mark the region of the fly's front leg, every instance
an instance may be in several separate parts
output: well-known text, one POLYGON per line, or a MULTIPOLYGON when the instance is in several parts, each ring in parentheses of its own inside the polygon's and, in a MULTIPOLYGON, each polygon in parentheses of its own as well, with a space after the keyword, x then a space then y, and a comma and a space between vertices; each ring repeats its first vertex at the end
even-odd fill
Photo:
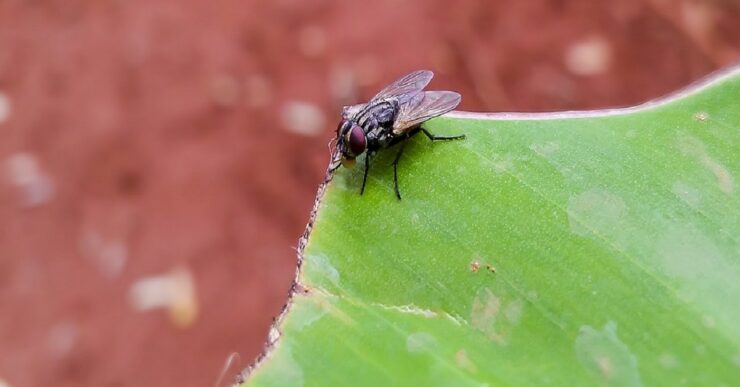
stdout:
POLYGON ((363 195, 366 184, 369 168, 369 162, 371 155, 368 151, 365 156, 365 167, 362 185, 360 193, 360 195, 363 195))
POLYGON ((429 131, 422 127, 421 130, 432 142, 439 141, 444 141, 457 140, 464 139, 466 138, 465 134, 460 135, 456 136, 437 136, 429 132, 429 131))

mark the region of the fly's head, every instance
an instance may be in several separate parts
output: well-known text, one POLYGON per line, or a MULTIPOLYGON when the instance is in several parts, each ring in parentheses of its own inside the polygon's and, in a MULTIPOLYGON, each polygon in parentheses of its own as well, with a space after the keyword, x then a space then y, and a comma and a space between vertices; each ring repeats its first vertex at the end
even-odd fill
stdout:
POLYGON ((367 141, 364 130, 358 125, 351 120, 343 119, 339 124, 337 130, 336 144, 337 148, 337 159, 334 161, 348 168, 353 168, 356 158, 366 151, 367 141))

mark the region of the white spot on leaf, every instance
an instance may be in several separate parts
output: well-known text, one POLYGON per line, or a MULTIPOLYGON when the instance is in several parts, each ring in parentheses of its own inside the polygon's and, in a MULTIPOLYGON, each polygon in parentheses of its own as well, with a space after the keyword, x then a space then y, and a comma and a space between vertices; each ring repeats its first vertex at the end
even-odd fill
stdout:
POLYGON ((314 292, 312 296, 308 297, 306 302, 301 302, 300 305, 294 303, 294 314, 301 317, 295 319, 294 322, 296 331, 300 331, 316 322, 326 315, 332 306, 331 301, 332 303, 331 297, 321 292, 314 292))
POLYGON ((455 361, 458 367, 462 368, 470 372, 475 373, 478 371, 477 367, 469 358, 465 350, 462 349, 455 353, 455 361))
POLYGON ((339 285, 340 275, 336 268, 332 266, 327 258, 321 255, 312 255, 307 258, 309 264, 313 266, 316 271, 320 273, 330 281, 333 285, 339 285))
POLYGON ((523 309, 523 305, 524 305, 522 301, 517 299, 508 304, 505 308, 504 313, 507 320, 512 323, 516 324, 520 321, 522 314, 523 309))
POLYGON ((488 288, 484 288, 478 291, 472 305, 470 322, 473 327, 483 333, 490 339, 499 344, 505 345, 508 341, 507 337, 513 327, 517 324, 521 318, 523 307, 522 301, 518 299, 508 302, 504 299, 497 296, 488 288))
POLYGON ((437 344, 436 338, 430 334, 425 332, 417 332, 411 334, 407 337, 406 346, 408 352, 415 353, 425 352, 432 351, 437 344))
POLYGON ((613 236, 619 231, 621 223, 627 208, 623 200, 619 197, 606 191, 595 189, 579 194, 571 198, 568 205, 568 214, 571 231, 580 236, 613 236))
POLYGON ((279 347, 274 355, 274 360, 276 364, 279 364, 280 372, 273 373, 270 381, 271 385, 280 386, 304 386, 304 374, 301 365, 293 358, 292 349, 288 342, 281 342, 279 347))
POLYGON ((687 204, 690 208, 697 208, 701 201, 701 195, 699 191, 685 182, 679 181, 674 183, 672 187, 672 192, 680 199, 687 204))
POLYGON ((662 354, 661 354, 659 358, 658 359, 659 364, 663 367, 669 369, 678 367, 680 363, 679 362, 677 358, 672 354, 667 352, 662 354))
POLYGON ((582 365, 594 376, 603 381, 603 385, 610 386, 642 386, 637 365, 637 359, 625 344, 618 339, 616 323, 609 321, 601 332, 590 326, 582 326, 576 339, 575 350, 578 358, 582 365))
POLYGON ((560 147, 558 143, 552 142, 546 142, 548 143, 536 144, 531 144, 530 149, 540 156, 547 158, 557 153, 560 147))
POLYGON ((697 159, 701 165, 715 175, 719 189, 726 194, 731 194, 734 189, 734 180, 728 169, 722 164, 709 155, 704 144, 699 140, 690 136, 679 137, 678 146, 682 153, 686 155, 691 156, 697 159))

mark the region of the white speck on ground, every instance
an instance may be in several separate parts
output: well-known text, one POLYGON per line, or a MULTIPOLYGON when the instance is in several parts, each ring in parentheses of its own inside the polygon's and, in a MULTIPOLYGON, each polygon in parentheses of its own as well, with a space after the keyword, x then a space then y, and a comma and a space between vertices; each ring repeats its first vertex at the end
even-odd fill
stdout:
POLYGON ((188 269, 179 267, 166 274, 149 277, 139 280, 132 285, 129 290, 129 299, 135 310, 144 311, 160 308, 167 309, 171 320, 176 326, 186 327, 195 322, 198 314, 198 304, 194 281, 192 275, 188 269))
POLYGON ((298 46, 301 53, 307 57, 313 58, 318 57, 324 54, 326 50, 326 33, 320 26, 310 25, 312 26, 307 26, 301 29, 298 34, 298 46))
POLYGON ((316 105, 311 103, 300 101, 290 101, 283 105, 281 112, 282 123, 289 132, 305 136, 316 136, 322 133, 326 123, 326 119, 322 110, 316 105))
POLYGON ((80 245, 83 254, 91 258, 103 275, 109 278, 115 278, 121 273, 128 259, 128 249, 124 242, 119 240, 104 240, 101 235, 91 230, 88 230, 82 234, 80 245))
POLYGON ((237 79, 231 74, 219 74, 211 79, 209 86, 211 98, 218 105, 222 107, 232 107, 236 105, 241 95, 241 85, 237 79))
POLYGON ((54 325, 49 332, 47 339, 47 344, 49 352, 54 356, 59 357, 63 357, 70 353, 77 342, 79 335, 79 330, 77 325, 70 321, 63 321, 54 325))
POLYGON ((582 76, 589 76, 602 74, 608 70, 611 64, 612 58, 612 50, 611 45, 608 40, 600 36, 590 36, 579 41, 571 45, 566 52, 565 59, 565 63, 566 67, 571 73, 582 76))
POLYGON ((329 89, 334 100, 341 104, 347 104, 358 99, 358 90, 356 77, 353 71, 349 67, 340 65, 332 68, 329 75, 329 89))
POLYGON ((22 204, 27 207, 35 207, 46 203, 53 198, 55 191, 54 184, 52 180, 41 168, 37 159, 33 154, 26 152, 19 152, 10 156, 6 163, 7 174, 11 184, 17 187, 21 193, 22 197, 22 204))
POLYGON ((0 90, 0 124, 1 124, 8 120, 10 116, 11 110, 11 105, 9 97, 0 90))
POLYGON ((272 86, 268 78, 262 74, 252 74, 246 79, 244 91, 245 93, 245 101, 248 107, 255 109, 261 109, 267 107, 272 101, 272 86))

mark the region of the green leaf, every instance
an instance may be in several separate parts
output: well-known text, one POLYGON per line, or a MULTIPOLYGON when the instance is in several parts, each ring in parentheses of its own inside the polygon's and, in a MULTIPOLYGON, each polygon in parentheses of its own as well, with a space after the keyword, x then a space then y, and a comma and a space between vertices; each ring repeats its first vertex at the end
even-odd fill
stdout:
POLYGON ((246 385, 617 385, 733 385, 740 381, 740 186, 740 69, 735 69, 669 99, 629 109, 578 113, 532 114, 484 114, 454 113, 424 124, 433 134, 450 135, 465 133, 468 140, 431 144, 422 134, 409 141, 398 169, 402 202, 393 193, 392 149, 380 153, 373 162, 364 196, 359 195, 363 169, 340 169, 320 193, 313 222, 299 250, 302 263, 290 304, 273 331, 267 352, 248 377, 246 385))

